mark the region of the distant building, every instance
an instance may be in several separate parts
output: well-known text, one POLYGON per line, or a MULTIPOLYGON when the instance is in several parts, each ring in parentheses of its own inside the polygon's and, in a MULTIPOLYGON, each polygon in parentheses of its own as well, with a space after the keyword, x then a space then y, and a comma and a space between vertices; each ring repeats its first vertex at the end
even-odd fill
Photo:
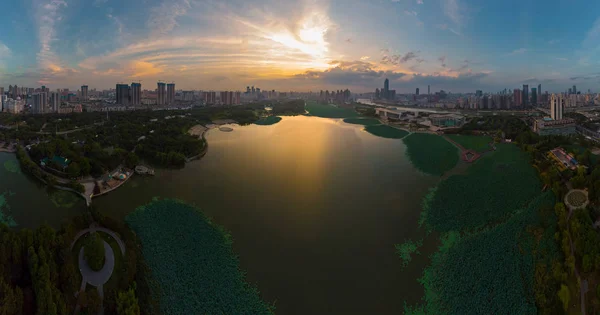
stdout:
POLYGON ((416 94, 418 97, 419 93, 419 88, 416 88, 416 94))
POLYGON ((51 107, 53 112, 58 112, 58 111, 60 104, 60 97, 59 93, 55 92, 52 92, 50 95, 50 107, 51 107))
POLYGON ((536 104, 537 106, 537 97, 538 95, 537 90, 536 88, 532 88, 531 91, 532 92, 531 99, 531 104, 535 106, 536 104))
POLYGON ((528 106, 529 104, 529 86, 524 84, 523 86, 522 97, 522 102, 523 106, 528 106))
POLYGON ((550 106, 550 114, 552 119, 555 120, 561 120, 563 117, 563 112, 565 104, 565 99, 563 95, 561 94, 553 94, 551 95, 550 106))
POLYGON ((38 114, 42 114, 45 112, 46 102, 46 93, 42 92, 40 92, 32 95, 33 103, 33 113, 38 114))
POLYGON ((216 92, 212 91, 208 92, 203 92, 203 97, 205 104, 211 104, 211 105, 216 103, 216 92))
POLYGON ((170 83, 166 85, 167 90, 166 91, 166 103, 169 104, 174 104, 175 102, 175 85, 174 83, 170 83))
POLYGON ((166 94, 165 96, 166 90, 166 84, 162 82, 158 82, 157 85, 157 105, 164 105, 166 102, 166 94))
POLYGON ((129 91, 129 85, 125 84, 117 84, 116 87, 116 104, 125 105, 129 105, 130 100, 129 91))
POLYGON ((87 85, 83 85, 82 87, 81 85, 81 94, 82 100, 87 101, 89 99, 88 96, 88 87, 87 85))
POLYGON ((140 105, 141 103, 141 93, 142 95, 141 87, 141 83, 133 83, 131 84, 130 95, 130 103, 133 105, 140 105))
POLYGON ((432 125, 439 127, 457 127, 463 125, 465 121, 465 117, 461 115, 455 114, 432 114, 428 116, 431 121, 432 125))
POLYGON ((518 107, 522 106, 522 91, 519 89, 514 89, 513 92, 513 97, 515 106, 518 107))
POLYGON ((535 120, 534 128, 534 132, 535 132, 542 136, 551 135, 568 135, 576 133, 576 127, 575 120, 571 119, 566 119, 554 120, 550 118, 544 118, 535 120))

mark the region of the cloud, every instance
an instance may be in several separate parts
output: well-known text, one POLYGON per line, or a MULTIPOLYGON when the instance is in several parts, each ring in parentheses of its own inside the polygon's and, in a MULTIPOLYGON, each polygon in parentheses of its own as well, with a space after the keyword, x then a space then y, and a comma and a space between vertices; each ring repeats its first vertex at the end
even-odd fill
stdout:
POLYGON ((417 12, 413 10, 412 11, 404 10, 404 14, 407 15, 417 16, 417 12))
POLYGON ((442 5, 444 13, 454 24, 458 25, 462 25, 464 21, 464 17, 462 13, 462 10, 458 1, 460 0, 443 0, 442 5))
POLYGON ((9 58, 12 54, 11 50, 4 44, 1 41, 0 43, 0 61, 4 60, 9 58))
POLYGON ((418 57, 417 52, 410 51, 403 55, 392 55, 390 56, 386 54, 382 57, 381 62, 383 64, 388 64, 397 65, 408 62, 409 61, 418 57))
POLYGON ((561 41, 558 39, 551 39, 553 40, 549 40, 548 43, 549 45, 553 45, 558 43, 561 41))
POLYGON ((151 31, 151 37, 156 37, 156 36, 169 34, 177 25, 177 18, 186 14, 191 7, 189 0, 180 0, 170 1, 166 0, 159 5, 159 6, 152 8, 151 13, 147 22, 146 25, 151 31))
POLYGON ((416 0, 417 4, 423 4, 423 0, 417 0, 417 2, 416 0))
POLYGON ((600 79, 600 73, 591 73, 593 74, 581 75, 580 75, 568 78, 573 81, 586 80, 600 79))
POLYGON ((529 51, 527 50, 529 49, 524 48, 521 48, 517 49, 509 53, 508 55, 516 55, 523 54, 529 51))
POLYGON ((60 0, 53 0, 48 3, 44 4, 38 1, 36 4, 36 9, 35 13, 38 26, 38 39, 40 47, 40 50, 37 54, 37 58, 38 66, 44 69, 59 65, 60 61, 52 49, 52 42, 57 41, 55 26, 57 21, 61 21, 62 17, 60 13, 62 9, 67 7, 67 2, 60 0))
POLYGON ((438 58, 439 59, 437 60, 441 62, 441 66, 445 68, 446 66, 446 62, 445 64, 446 58, 446 56, 442 56, 438 58))
POLYGON ((364 56, 360 57, 361 62, 362 61, 365 61, 371 58, 369 57, 371 56, 364 56))

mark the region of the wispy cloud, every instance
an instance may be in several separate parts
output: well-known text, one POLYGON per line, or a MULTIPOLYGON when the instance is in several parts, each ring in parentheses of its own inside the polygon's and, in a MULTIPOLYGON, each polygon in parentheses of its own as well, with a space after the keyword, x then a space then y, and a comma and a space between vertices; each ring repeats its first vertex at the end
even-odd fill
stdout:
POLYGON ((371 58, 369 57, 371 56, 364 56, 360 57, 361 62, 362 61, 365 61, 371 58))
POLYGON ((0 61, 6 60, 8 58, 12 55, 12 53, 10 49, 4 44, 1 41, 0 44, 0 61))
POLYGON ((460 0, 443 0, 442 4, 444 13, 454 24, 458 25, 462 25, 464 21, 464 17, 462 13, 462 10, 458 1, 460 0))
POLYGON ((56 23, 62 19, 62 17, 60 13, 61 9, 67 7, 67 3, 62 0, 53 0, 45 3, 40 1, 36 3, 36 19, 38 22, 38 37, 40 48, 40 50, 37 55, 38 66, 44 69, 59 67, 60 62, 52 49, 52 43, 57 40, 57 36, 55 28, 56 23))
POLYGON ((417 4, 423 4, 424 3, 423 0, 417 0, 417 2, 416 0, 417 4))
POLYGON ((149 18, 146 24, 151 31, 151 37, 155 37, 159 35, 165 35, 171 32, 177 25, 177 18, 186 14, 191 7, 189 0, 180 0, 170 1, 166 0, 159 5, 159 6, 152 8, 149 18))
POLYGON ((417 53, 419 53, 419 51, 413 52, 415 51, 410 51, 403 55, 391 55, 384 54, 384 55, 381 60, 381 63, 384 64, 398 65, 409 61, 417 58, 418 57, 417 53))
POLYGON ((446 66, 446 56, 442 56, 438 58, 439 59, 437 60, 441 62, 441 66, 445 68, 446 66))
POLYGON ((417 16, 417 12, 413 10, 409 11, 410 10, 404 10, 404 14, 407 15, 417 16))
POLYGON ((527 50, 529 49, 524 48, 521 48, 514 50, 507 55, 518 55, 523 54, 529 51, 527 50))
POLYGON ((549 45, 553 45, 558 43, 561 41, 558 39, 551 39, 553 40, 549 40, 548 43, 549 45))

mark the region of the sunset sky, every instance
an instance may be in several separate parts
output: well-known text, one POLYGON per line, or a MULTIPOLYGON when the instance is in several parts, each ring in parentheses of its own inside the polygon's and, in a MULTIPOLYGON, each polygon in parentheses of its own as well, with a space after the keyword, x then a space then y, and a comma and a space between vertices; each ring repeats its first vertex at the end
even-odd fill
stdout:
POLYGON ((100 89, 114 87, 117 82, 141 81, 143 88, 155 89, 157 80, 175 81, 178 89, 241 90, 250 85, 268 89, 301 91, 348 88, 355 92, 371 91, 382 86, 386 77, 390 79, 390 87, 401 92, 412 92, 418 86, 424 91, 429 83, 434 91, 471 92, 477 89, 493 92, 526 84, 542 84, 542 91, 563 91, 575 84, 579 90, 600 91, 600 1, 512 0, 250 0, 3 0, 0 22, 0 87, 12 84, 33 87, 44 85, 54 88, 76 88, 83 84, 100 89))

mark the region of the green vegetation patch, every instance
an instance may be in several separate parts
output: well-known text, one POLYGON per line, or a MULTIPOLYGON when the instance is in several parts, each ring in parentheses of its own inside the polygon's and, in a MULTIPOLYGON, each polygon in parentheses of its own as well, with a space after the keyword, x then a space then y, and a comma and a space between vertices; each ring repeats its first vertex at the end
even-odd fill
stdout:
POLYGON ((7 196, 11 196, 15 194, 13 193, 9 191, 10 192, 5 192, 1 194, 0 195, 0 224, 5 224, 10 227, 14 227, 18 225, 17 224, 13 217, 10 215, 11 209, 10 205, 9 205, 7 200, 7 196))
POLYGON ((5 162, 4 163, 4 167, 6 170, 7 171, 13 173, 19 173, 19 166, 16 160, 9 160, 5 162))
POLYGON ((425 289, 424 304, 413 308, 407 307, 404 313, 411 314, 537 314, 534 293, 534 278, 535 262, 542 262, 544 257, 552 259, 558 256, 558 249, 553 239, 556 228, 556 220, 552 207, 555 201, 552 191, 537 195, 526 207, 518 211, 506 221, 476 234, 464 234, 453 231, 444 234, 439 251, 433 254, 431 265, 425 269, 423 276, 420 280, 425 289))
POLYGON ((489 143, 493 141, 492 137, 486 136, 460 135, 445 135, 450 139, 461 145, 466 149, 471 150, 478 152, 482 152, 486 151, 490 149, 489 143))
POLYGON ((370 125, 365 128, 366 131, 376 136, 392 139, 401 139, 407 136, 410 132, 385 125, 370 125))
POLYGON ((381 123, 378 119, 370 118, 347 118, 343 120, 345 123, 362 125, 367 126, 381 125, 381 123))
POLYGON ((272 308, 260 299, 258 290, 247 283, 244 274, 239 268, 239 261, 232 249, 232 238, 220 227, 213 223, 197 209, 180 201, 170 200, 158 200, 137 209, 131 214, 127 216, 126 220, 140 238, 143 246, 143 255, 154 277, 160 286, 161 311, 165 314, 268 314, 273 312, 272 308))
POLYGON ((105 263, 105 258, 104 241, 96 232, 92 232, 87 238, 84 247, 84 252, 85 260, 92 270, 97 271, 101 270, 105 263))
POLYGON ((396 251, 402 261, 403 268, 409 264, 412 259, 412 254, 420 254, 419 249, 422 245, 422 240, 414 242, 412 240, 408 240, 403 243, 395 245, 396 251))
POLYGON ((357 117, 360 115, 352 109, 346 108, 340 108, 332 105, 319 103, 315 101, 307 101, 305 106, 306 110, 310 113, 311 116, 315 116, 325 118, 348 118, 357 117))
POLYGON ((404 142, 407 147, 406 153, 415 167, 425 173, 432 175, 440 176, 455 167, 459 160, 459 152, 457 148, 440 136, 430 134, 414 133, 403 139, 404 142))
POLYGON ((60 190, 59 190, 52 192, 50 195, 50 199, 51 201, 56 207, 61 208, 71 208, 76 205, 79 200, 78 197, 71 192, 60 190))
POLYGON ((516 210, 523 207, 541 191, 541 184, 535 170, 529 163, 527 154, 519 150, 516 146, 509 144, 497 144, 497 151, 483 157, 472 165, 464 175, 454 175, 439 184, 434 197, 431 201, 425 214, 425 221, 428 227, 440 232, 447 232, 453 230, 474 229, 504 218, 511 214, 516 210))
POLYGON ((277 123, 281 121, 282 119, 281 117, 275 116, 269 116, 269 117, 261 119, 255 122, 254 124, 259 125, 272 125, 277 123))

